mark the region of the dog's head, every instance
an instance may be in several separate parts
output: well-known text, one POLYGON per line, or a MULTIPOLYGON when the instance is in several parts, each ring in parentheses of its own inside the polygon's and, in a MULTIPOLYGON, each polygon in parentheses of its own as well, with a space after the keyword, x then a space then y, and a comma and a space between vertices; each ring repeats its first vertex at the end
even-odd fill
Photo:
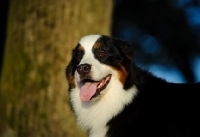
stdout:
POLYGON ((81 39, 77 45, 73 50, 72 54, 72 58, 67 68, 66 74, 69 84, 70 92, 79 92, 80 99, 84 102, 86 102, 99 99, 108 92, 111 87, 118 87, 117 83, 121 84, 121 86, 124 90, 128 90, 129 88, 133 86, 134 82, 131 70, 132 70, 133 56, 132 51, 128 43, 119 39, 113 38, 108 36, 100 35, 87 35, 81 39))

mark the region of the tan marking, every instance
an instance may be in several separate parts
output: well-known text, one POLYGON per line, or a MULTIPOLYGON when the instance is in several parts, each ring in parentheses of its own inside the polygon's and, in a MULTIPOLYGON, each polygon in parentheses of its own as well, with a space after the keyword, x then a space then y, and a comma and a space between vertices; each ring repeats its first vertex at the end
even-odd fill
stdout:
POLYGON ((120 76, 118 78, 120 82, 124 85, 125 83, 125 81, 128 75, 128 73, 125 68, 125 67, 120 64, 121 68, 121 70, 115 69, 117 68, 112 67, 110 67, 118 72, 118 76, 120 76))
POLYGON ((82 45, 80 45, 77 50, 79 51, 83 51, 84 49, 82 45))
POLYGON ((101 46, 101 44, 99 43, 95 43, 94 47, 93 45, 94 49, 99 49, 101 46))
POLYGON ((75 84, 74 78, 75 79, 73 75, 71 73, 67 75, 67 78, 69 83, 71 87, 71 88, 75 88, 76 87, 75 84))

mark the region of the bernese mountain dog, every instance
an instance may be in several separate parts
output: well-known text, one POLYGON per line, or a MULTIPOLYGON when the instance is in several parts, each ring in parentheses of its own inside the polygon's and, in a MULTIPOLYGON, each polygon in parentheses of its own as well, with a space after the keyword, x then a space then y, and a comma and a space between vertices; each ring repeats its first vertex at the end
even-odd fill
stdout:
POLYGON ((122 40, 108 36, 95 34, 82 37, 72 52, 72 57, 66 69, 66 76, 69 83, 69 98, 71 108, 75 115, 78 125, 88 132, 88 137, 200 137, 200 83, 177 84, 168 82, 155 76, 146 70, 139 68, 133 61, 133 51, 128 43, 122 40))

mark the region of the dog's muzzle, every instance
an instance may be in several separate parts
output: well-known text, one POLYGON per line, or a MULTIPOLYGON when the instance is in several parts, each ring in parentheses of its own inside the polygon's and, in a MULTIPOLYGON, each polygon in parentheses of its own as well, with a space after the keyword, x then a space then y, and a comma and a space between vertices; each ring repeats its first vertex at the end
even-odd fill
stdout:
POLYGON ((85 102, 89 101, 93 98, 101 94, 100 93, 100 92, 105 89, 110 81, 112 75, 110 74, 107 75, 98 80, 94 80, 91 75, 91 67, 92 67, 91 65, 86 63, 87 64, 82 64, 77 67, 77 73, 79 74, 80 80, 80 96, 81 100, 85 102))

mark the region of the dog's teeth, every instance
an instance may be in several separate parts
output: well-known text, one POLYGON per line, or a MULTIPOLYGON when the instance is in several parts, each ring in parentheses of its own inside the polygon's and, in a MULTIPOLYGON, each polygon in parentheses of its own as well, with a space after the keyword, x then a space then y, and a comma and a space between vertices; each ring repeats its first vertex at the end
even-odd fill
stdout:
POLYGON ((107 85, 107 83, 108 79, 111 77, 107 78, 109 77, 106 77, 102 80, 101 80, 97 87, 99 89, 107 85))
POLYGON ((98 88, 101 88, 102 84, 100 83, 98 86, 98 88))

